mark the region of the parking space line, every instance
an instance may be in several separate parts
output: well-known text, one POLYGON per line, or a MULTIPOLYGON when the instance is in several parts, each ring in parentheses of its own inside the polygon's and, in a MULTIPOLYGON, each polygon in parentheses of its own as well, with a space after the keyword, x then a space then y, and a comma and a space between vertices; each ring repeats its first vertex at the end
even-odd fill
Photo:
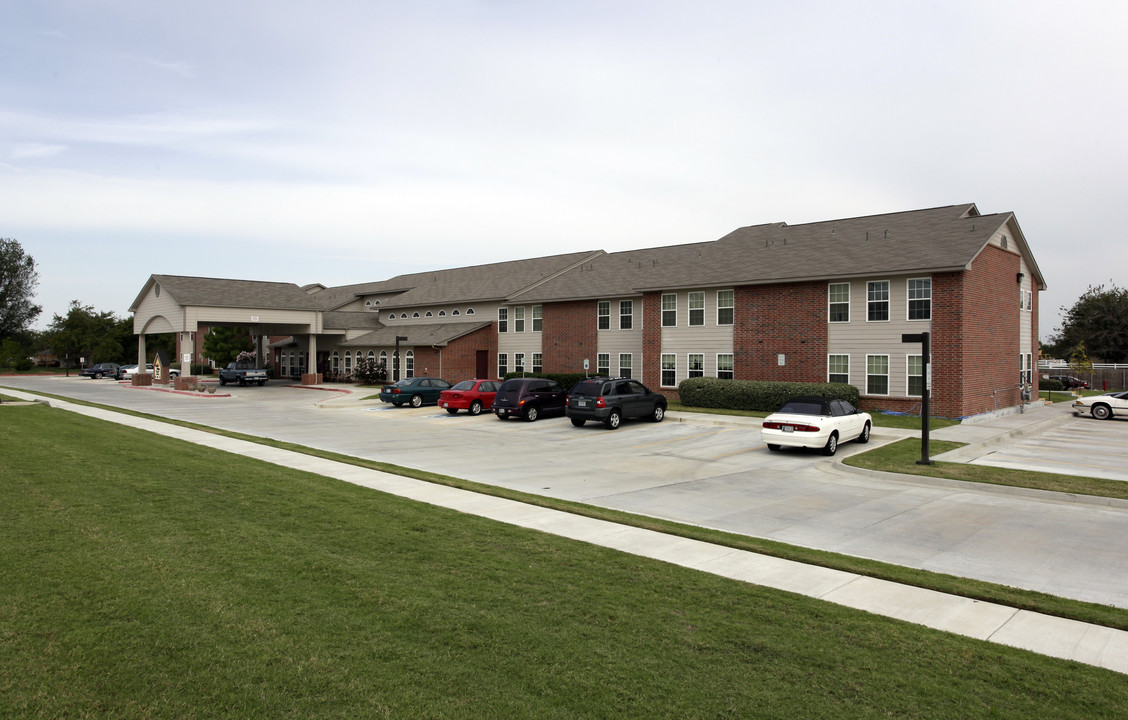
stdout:
POLYGON ((636 449, 676 442, 680 442, 685 440, 721 434, 722 433, 729 432, 734 428, 724 428, 726 429, 716 430, 663 440, 631 446, 631 449, 636 449))

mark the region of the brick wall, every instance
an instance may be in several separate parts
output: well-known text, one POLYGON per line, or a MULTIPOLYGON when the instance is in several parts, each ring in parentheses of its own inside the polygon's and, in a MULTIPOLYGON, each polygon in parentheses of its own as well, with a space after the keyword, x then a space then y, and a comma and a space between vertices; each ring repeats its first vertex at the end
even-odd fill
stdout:
POLYGON ((593 373, 598 348, 595 300, 544 304, 542 308, 542 359, 544 372, 582 372, 584 358, 590 359, 593 373))
MULTIPOLYGON (((498 349, 497 340, 496 321, 489 326, 451 341, 442 351, 441 366, 441 377, 453 383, 477 377, 477 350, 487 350, 487 359, 488 377, 495 377, 497 369, 496 362, 498 349)), ((420 364, 423 351, 427 351, 426 358, 432 371, 430 375, 440 375, 438 353, 430 348, 415 348, 416 356, 416 375, 423 375, 420 364)))
POLYGON ((828 331, 826 319, 826 286, 823 281, 782 285, 746 286, 735 288, 734 351, 734 369, 736 379, 808 382, 824 382, 826 377, 826 359, 828 343, 828 331), (785 357, 785 364, 781 366, 778 359, 782 353, 785 357))

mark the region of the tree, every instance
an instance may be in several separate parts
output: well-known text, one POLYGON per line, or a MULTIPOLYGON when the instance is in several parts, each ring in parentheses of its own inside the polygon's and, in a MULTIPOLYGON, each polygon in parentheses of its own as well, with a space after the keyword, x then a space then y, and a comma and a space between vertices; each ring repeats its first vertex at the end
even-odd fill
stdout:
POLYGON ((1062 324, 1053 340, 1054 347, 1061 353, 1069 352, 1082 344, 1090 357, 1113 363, 1128 362, 1128 289, 1112 285, 1107 290, 1103 285, 1091 287, 1069 308, 1061 307, 1064 314, 1062 324))
POLYGON ((235 360, 240 353, 254 351, 254 343, 247 328, 241 327, 215 326, 210 329, 209 333, 205 336, 203 347, 204 354, 218 366, 223 367, 235 360))
POLYGON ((72 300, 66 316, 55 315, 48 329, 45 338, 57 356, 69 366, 78 358, 85 358, 90 362, 115 362, 123 360, 123 348, 121 334, 121 323, 112 312, 98 312, 91 306, 82 306, 78 300, 72 300))
POLYGON ((0 238, 0 340, 10 337, 27 329, 30 324, 42 311, 41 307, 31 302, 38 279, 34 260, 26 254, 18 241, 12 239, 0 238))

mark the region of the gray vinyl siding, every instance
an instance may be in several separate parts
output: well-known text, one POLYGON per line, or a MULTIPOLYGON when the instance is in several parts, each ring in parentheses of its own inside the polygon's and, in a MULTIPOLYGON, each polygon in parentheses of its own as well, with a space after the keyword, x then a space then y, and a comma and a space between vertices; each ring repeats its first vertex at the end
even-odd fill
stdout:
POLYGON ((677 325, 661 327, 661 351, 654 361, 660 362, 660 354, 674 354, 676 358, 676 378, 678 383, 688 377, 688 356, 692 353, 701 353, 704 357, 703 376, 708 377, 717 377, 717 354, 733 354, 733 325, 717 325, 717 288, 698 290, 684 290, 676 292, 677 300, 677 325), (704 292, 704 325, 690 327, 689 296, 690 292, 704 292))
MULTIPOLYGON (((889 397, 903 397, 907 395, 907 355, 921 353, 919 344, 901 343, 901 334, 931 332, 931 320, 907 320, 908 310, 907 282, 909 278, 929 277, 922 273, 902 275, 880 276, 828 281, 850 283, 850 321, 846 323, 828 323, 828 354, 846 354, 850 356, 849 378, 851 384, 857 387, 865 394, 866 385, 867 355, 887 355, 889 359, 889 397), (889 321, 867 322, 867 282, 889 280, 890 302, 889 321)), ((1019 303, 1016 290, 1015 307, 1019 303)), ((933 297, 933 312, 935 309, 935 297, 933 297)))

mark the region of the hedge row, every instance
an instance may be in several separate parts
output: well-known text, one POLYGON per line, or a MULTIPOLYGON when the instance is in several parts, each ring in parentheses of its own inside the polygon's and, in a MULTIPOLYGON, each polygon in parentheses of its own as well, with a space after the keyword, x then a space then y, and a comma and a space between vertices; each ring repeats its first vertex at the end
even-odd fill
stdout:
POLYGON ((854 386, 844 383, 811 383, 764 381, 753 381, 707 378, 684 379, 678 387, 682 404, 695 407, 774 412, 790 399, 799 396, 827 396, 846 400, 856 407, 859 400, 859 390, 854 386))
POLYGON ((1052 391, 1058 391, 1065 390, 1064 384, 1059 380, 1040 378, 1039 381, 1039 390, 1052 391))

